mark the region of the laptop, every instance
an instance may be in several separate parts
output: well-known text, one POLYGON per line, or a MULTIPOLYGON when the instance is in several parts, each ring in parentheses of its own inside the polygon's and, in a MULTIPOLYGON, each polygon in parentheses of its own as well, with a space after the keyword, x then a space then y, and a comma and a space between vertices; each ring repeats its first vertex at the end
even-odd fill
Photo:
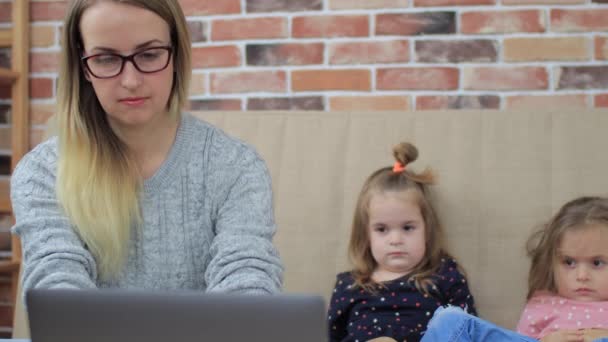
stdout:
POLYGON ((277 342, 282 341, 308 342, 327 341, 325 304, 321 296, 287 294, 269 295, 206 294, 199 292, 156 292, 145 290, 68 290, 32 289, 27 292, 26 299, 32 342, 154 342, 247 341, 277 342))

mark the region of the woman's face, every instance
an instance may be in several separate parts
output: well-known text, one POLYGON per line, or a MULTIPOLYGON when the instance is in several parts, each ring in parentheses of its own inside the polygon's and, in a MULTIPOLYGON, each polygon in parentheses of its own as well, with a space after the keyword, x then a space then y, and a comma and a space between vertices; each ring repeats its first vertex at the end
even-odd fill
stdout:
POLYGON ((173 57, 169 49, 161 49, 171 46, 170 30, 168 24, 159 16, 153 12, 139 7, 110 1, 100 1, 85 10, 81 18, 80 27, 84 48, 84 56, 98 56, 89 58, 86 63, 85 72, 86 78, 90 82, 101 105, 107 114, 110 124, 114 130, 126 130, 161 122, 167 117, 167 106, 174 77, 173 57), (136 68, 132 61, 125 61, 120 73, 121 58, 115 55, 127 56, 137 54, 132 58, 141 70, 154 72, 146 73, 136 68), (95 76, 105 76, 109 78, 100 78, 95 76))

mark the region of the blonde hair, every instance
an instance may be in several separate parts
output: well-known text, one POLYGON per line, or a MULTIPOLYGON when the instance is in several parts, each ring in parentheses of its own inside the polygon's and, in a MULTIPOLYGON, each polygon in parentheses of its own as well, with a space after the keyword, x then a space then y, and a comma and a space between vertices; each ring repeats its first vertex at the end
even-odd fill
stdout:
POLYGON ((557 290, 554 271, 554 266, 558 257, 558 250, 565 232, 574 229, 583 229, 592 224, 600 224, 608 227, 608 198, 598 197, 579 197, 564 204, 551 220, 537 231, 531 235, 527 243, 527 249, 528 255, 531 259, 531 266, 529 271, 528 284, 528 291, 527 298, 529 299, 538 291, 547 291, 555 293, 557 290))
POLYGON ((408 168, 409 164, 418 158, 418 150, 414 145, 405 142, 399 144, 393 148, 393 155, 399 164, 406 167, 405 171, 395 172, 392 167, 384 167, 371 174, 365 182, 357 200, 352 226, 348 251, 350 260, 353 265, 352 274, 356 285, 370 292, 374 293, 380 284, 373 281, 372 274, 378 265, 371 252, 369 232, 369 204, 373 195, 389 191, 394 192, 410 192, 414 194, 425 224, 425 255, 410 273, 410 277, 419 291, 429 294, 429 288, 433 283, 432 275, 438 272, 443 258, 451 258, 444 245, 444 233, 435 210, 429 198, 427 186, 434 183, 434 175, 431 170, 427 169, 420 173, 415 173, 408 168))
POLYGON ((177 119, 187 100, 191 65, 190 38, 185 18, 177 0, 76 0, 71 2, 64 23, 57 95, 59 150, 57 184, 57 194, 59 202, 76 232, 96 259, 99 277, 109 279, 118 275, 127 257, 131 226, 141 221, 137 196, 141 186, 141 180, 129 150, 113 131, 90 83, 86 80, 81 61, 83 50, 80 22, 85 9, 100 1, 113 1, 146 9, 162 17, 168 23, 173 49, 174 80, 167 106, 168 114, 177 119))

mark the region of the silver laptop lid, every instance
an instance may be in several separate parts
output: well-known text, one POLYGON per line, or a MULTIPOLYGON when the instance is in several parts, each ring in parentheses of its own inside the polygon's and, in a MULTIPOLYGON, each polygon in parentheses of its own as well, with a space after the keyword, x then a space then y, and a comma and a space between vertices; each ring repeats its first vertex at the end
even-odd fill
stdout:
POLYGON ((34 289, 27 292, 26 298, 32 342, 132 342, 257 341, 272 342, 284 341, 307 342, 326 341, 325 314, 325 305, 321 296, 303 295, 262 295, 206 294, 199 292, 155 292, 144 290, 60 290, 34 289))

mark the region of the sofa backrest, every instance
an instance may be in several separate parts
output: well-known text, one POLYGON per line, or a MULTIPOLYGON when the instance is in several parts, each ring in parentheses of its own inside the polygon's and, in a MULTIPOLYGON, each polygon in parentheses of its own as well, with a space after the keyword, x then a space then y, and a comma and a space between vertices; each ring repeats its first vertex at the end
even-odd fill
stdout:
POLYGON ((437 208, 447 234, 450 249, 466 270, 481 316, 509 328, 514 328, 525 300, 529 262, 525 252, 525 243, 531 232, 546 220, 566 201, 583 194, 608 195, 607 111, 572 112, 564 110, 549 112, 492 112, 486 111, 341 113, 335 112, 301 113, 251 112, 232 113, 200 112, 198 116, 255 145, 268 164, 273 181, 278 232, 275 239, 286 267, 285 288, 287 292, 313 292, 329 297, 337 272, 349 269, 346 253, 355 201, 365 178, 376 169, 393 164, 392 146, 401 141, 411 141, 419 148, 420 158, 410 166, 418 171, 430 166, 438 174, 438 182, 433 191, 437 208))
MULTIPOLYGON (((472 111, 428 112, 199 112, 195 115, 254 145, 266 161, 272 175, 278 231, 275 240, 285 264, 285 291, 290 292, 318 293, 329 299, 336 273, 350 269, 346 253, 355 201, 365 178, 379 167, 392 165, 392 146, 401 141, 411 141, 419 148, 420 158, 409 167, 419 170, 429 166, 438 174, 438 184, 432 188, 436 206, 447 234, 450 249, 464 267, 481 316, 509 328, 514 328, 525 300, 529 262, 525 254, 525 242, 532 231, 550 217, 564 202, 580 195, 608 195, 608 159, 607 148, 608 110, 593 110, 578 112, 566 110, 546 112, 472 111)), ((23 316, 15 324, 23 327, 23 316)), ((19 336, 26 336, 21 327, 19 336)))

